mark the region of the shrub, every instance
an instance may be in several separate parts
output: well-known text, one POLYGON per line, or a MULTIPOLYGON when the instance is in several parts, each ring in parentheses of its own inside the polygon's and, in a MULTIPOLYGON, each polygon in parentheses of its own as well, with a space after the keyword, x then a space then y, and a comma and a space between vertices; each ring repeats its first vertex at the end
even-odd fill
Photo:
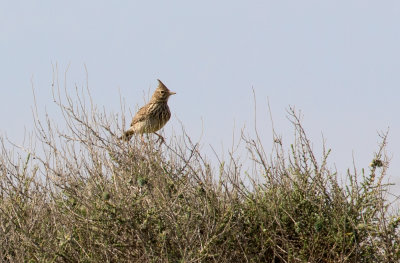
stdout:
POLYGON ((274 134, 274 146, 269 155, 265 152, 258 135, 254 138, 242 137, 252 158, 254 174, 247 174, 233 153, 227 161, 220 160, 220 168, 212 167, 199 149, 199 144, 193 142, 182 128, 182 135, 171 138, 169 144, 157 145, 151 136, 138 137, 127 143, 117 139, 122 130, 118 125, 118 116, 102 112, 82 93, 74 99, 67 94, 63 103, 60 93, 57 89, 55 99, 64 119, 64 129, 59 128, 48 116, 42 121, 35 110, 35 129, 31 147, 8 150, 6 140, 1 138, 0 171, 0 259, 5 262, 262 262, 398 262, 400 257, 399 238, 399 216, 388 212, 390 204, 386 199, 387 187, 383 181, 389 163, 384 153, 388 134, 382 134, 382 141, 368 169, 360 174, 348 171, 344 185, 340 183, 336 172, 328 169, 327 161, 330 150, 323 149, 322 160, 318 161, 295 110, 289 110, 296 136, 289 149, 284 148, 282 140, 274 134))

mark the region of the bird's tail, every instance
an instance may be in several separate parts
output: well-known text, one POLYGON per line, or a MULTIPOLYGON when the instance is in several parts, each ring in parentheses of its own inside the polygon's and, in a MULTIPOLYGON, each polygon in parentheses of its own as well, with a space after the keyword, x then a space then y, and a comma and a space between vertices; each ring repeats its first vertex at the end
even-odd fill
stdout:
POLYGON ((124 134, 120 137, 119 138, 120 140, 129 141, 135 132, 134 131, 132 128, 129 128, 128 130, 124 132, 124 134))

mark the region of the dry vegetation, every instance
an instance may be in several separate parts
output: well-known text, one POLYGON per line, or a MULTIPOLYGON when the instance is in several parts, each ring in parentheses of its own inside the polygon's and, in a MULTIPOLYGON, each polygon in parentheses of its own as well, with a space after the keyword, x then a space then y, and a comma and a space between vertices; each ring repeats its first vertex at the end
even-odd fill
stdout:
POLYGON ((58 129, 56 123, 48 118, 41 120, 35 109, 36 126, 32 144, 37 146, 11 151, 3 138, 0 159, 0 261, 5 262, 359 262, 400 262, 399 216, 389 213, 389 204, 386 199, 387 187, 383 182, 388 165, 384 152, 386 141, 385 133, 369 168, 359 174, 348 171, 345 185, 340 183, 335 172, 327 168, 328 151, 324 150, 322 160, 317 159, 295 111, 289 110, 296 136, 292 145, 286 150, 278 136, 274 136, 274 148, 265 153, 259 138, 242 138, 252 158, 255 173, 247 176, 233 155, 213 168, 184 131, 164 145, 155 144, 151 136, 142 140, 137 138, 128 143, 116 139, 123 129, 118 126, 118 117, 99 111, 88 98, 81 94, 75 98, 59 96, 57 91, 55 97, 67 128, 58 129), (262 178, 261 184, 251 178, 262 178))

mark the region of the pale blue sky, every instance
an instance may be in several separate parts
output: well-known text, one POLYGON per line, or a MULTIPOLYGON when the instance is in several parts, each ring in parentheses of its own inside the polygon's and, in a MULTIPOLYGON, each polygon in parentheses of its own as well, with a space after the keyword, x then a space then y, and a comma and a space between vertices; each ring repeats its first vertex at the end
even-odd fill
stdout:
POLYGON ((252 86, 256 92, 258 103, 258 121, 268 149, 271 137, 266 102, 269 96, 277 130, 289 139, 293 133, 284 111, 293 104, 304 113, 304 125, 318 148, 323 133, 332 152, 331 162, 336 164, 341 174, 352 164, 352 153, 359 168, 367 167, 378 140, 377 132, 390 127, 389 154, 393 156, 390 172, 392 181, 399 183, 400 161, 400 101, 400 1, 337 0, 333 1, 186 1, 58 1, 51 0, 31 1, 0 1, 0 86, 2 97, 0 108, 0 132, 18 142, 22 141, 24 132, 33 128, 31 106, 33 102, 30 82, 32 76, 39 103, 51 111, 54 109, 51 98, 52 63, 58 63, 61 73, 70 65, 68 80, 70 84, 85 85, 84 63, 89 70, 89 85, 96 104, 113 112, 119 112, 119 90, 132 110, 143 103, 143 91, 154 90, 157 77, 178 94, 170 99, 170 106, 174 115, 164 132, 179 128, 178 117, 192 136, 199 137, 203 119, 204 129, 204 148, 211 144, 217 149, 229 147, 235 121, 237 132, 245 124, 250 131, 253 124, 252 86))

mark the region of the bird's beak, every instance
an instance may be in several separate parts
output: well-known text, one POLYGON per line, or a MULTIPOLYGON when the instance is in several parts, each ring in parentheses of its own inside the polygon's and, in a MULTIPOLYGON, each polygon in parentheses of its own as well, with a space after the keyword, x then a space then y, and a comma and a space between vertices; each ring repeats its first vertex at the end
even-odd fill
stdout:
POLYGON ((169 95, 175 95, 177 93, 175 92, 169 91, 169 95))

